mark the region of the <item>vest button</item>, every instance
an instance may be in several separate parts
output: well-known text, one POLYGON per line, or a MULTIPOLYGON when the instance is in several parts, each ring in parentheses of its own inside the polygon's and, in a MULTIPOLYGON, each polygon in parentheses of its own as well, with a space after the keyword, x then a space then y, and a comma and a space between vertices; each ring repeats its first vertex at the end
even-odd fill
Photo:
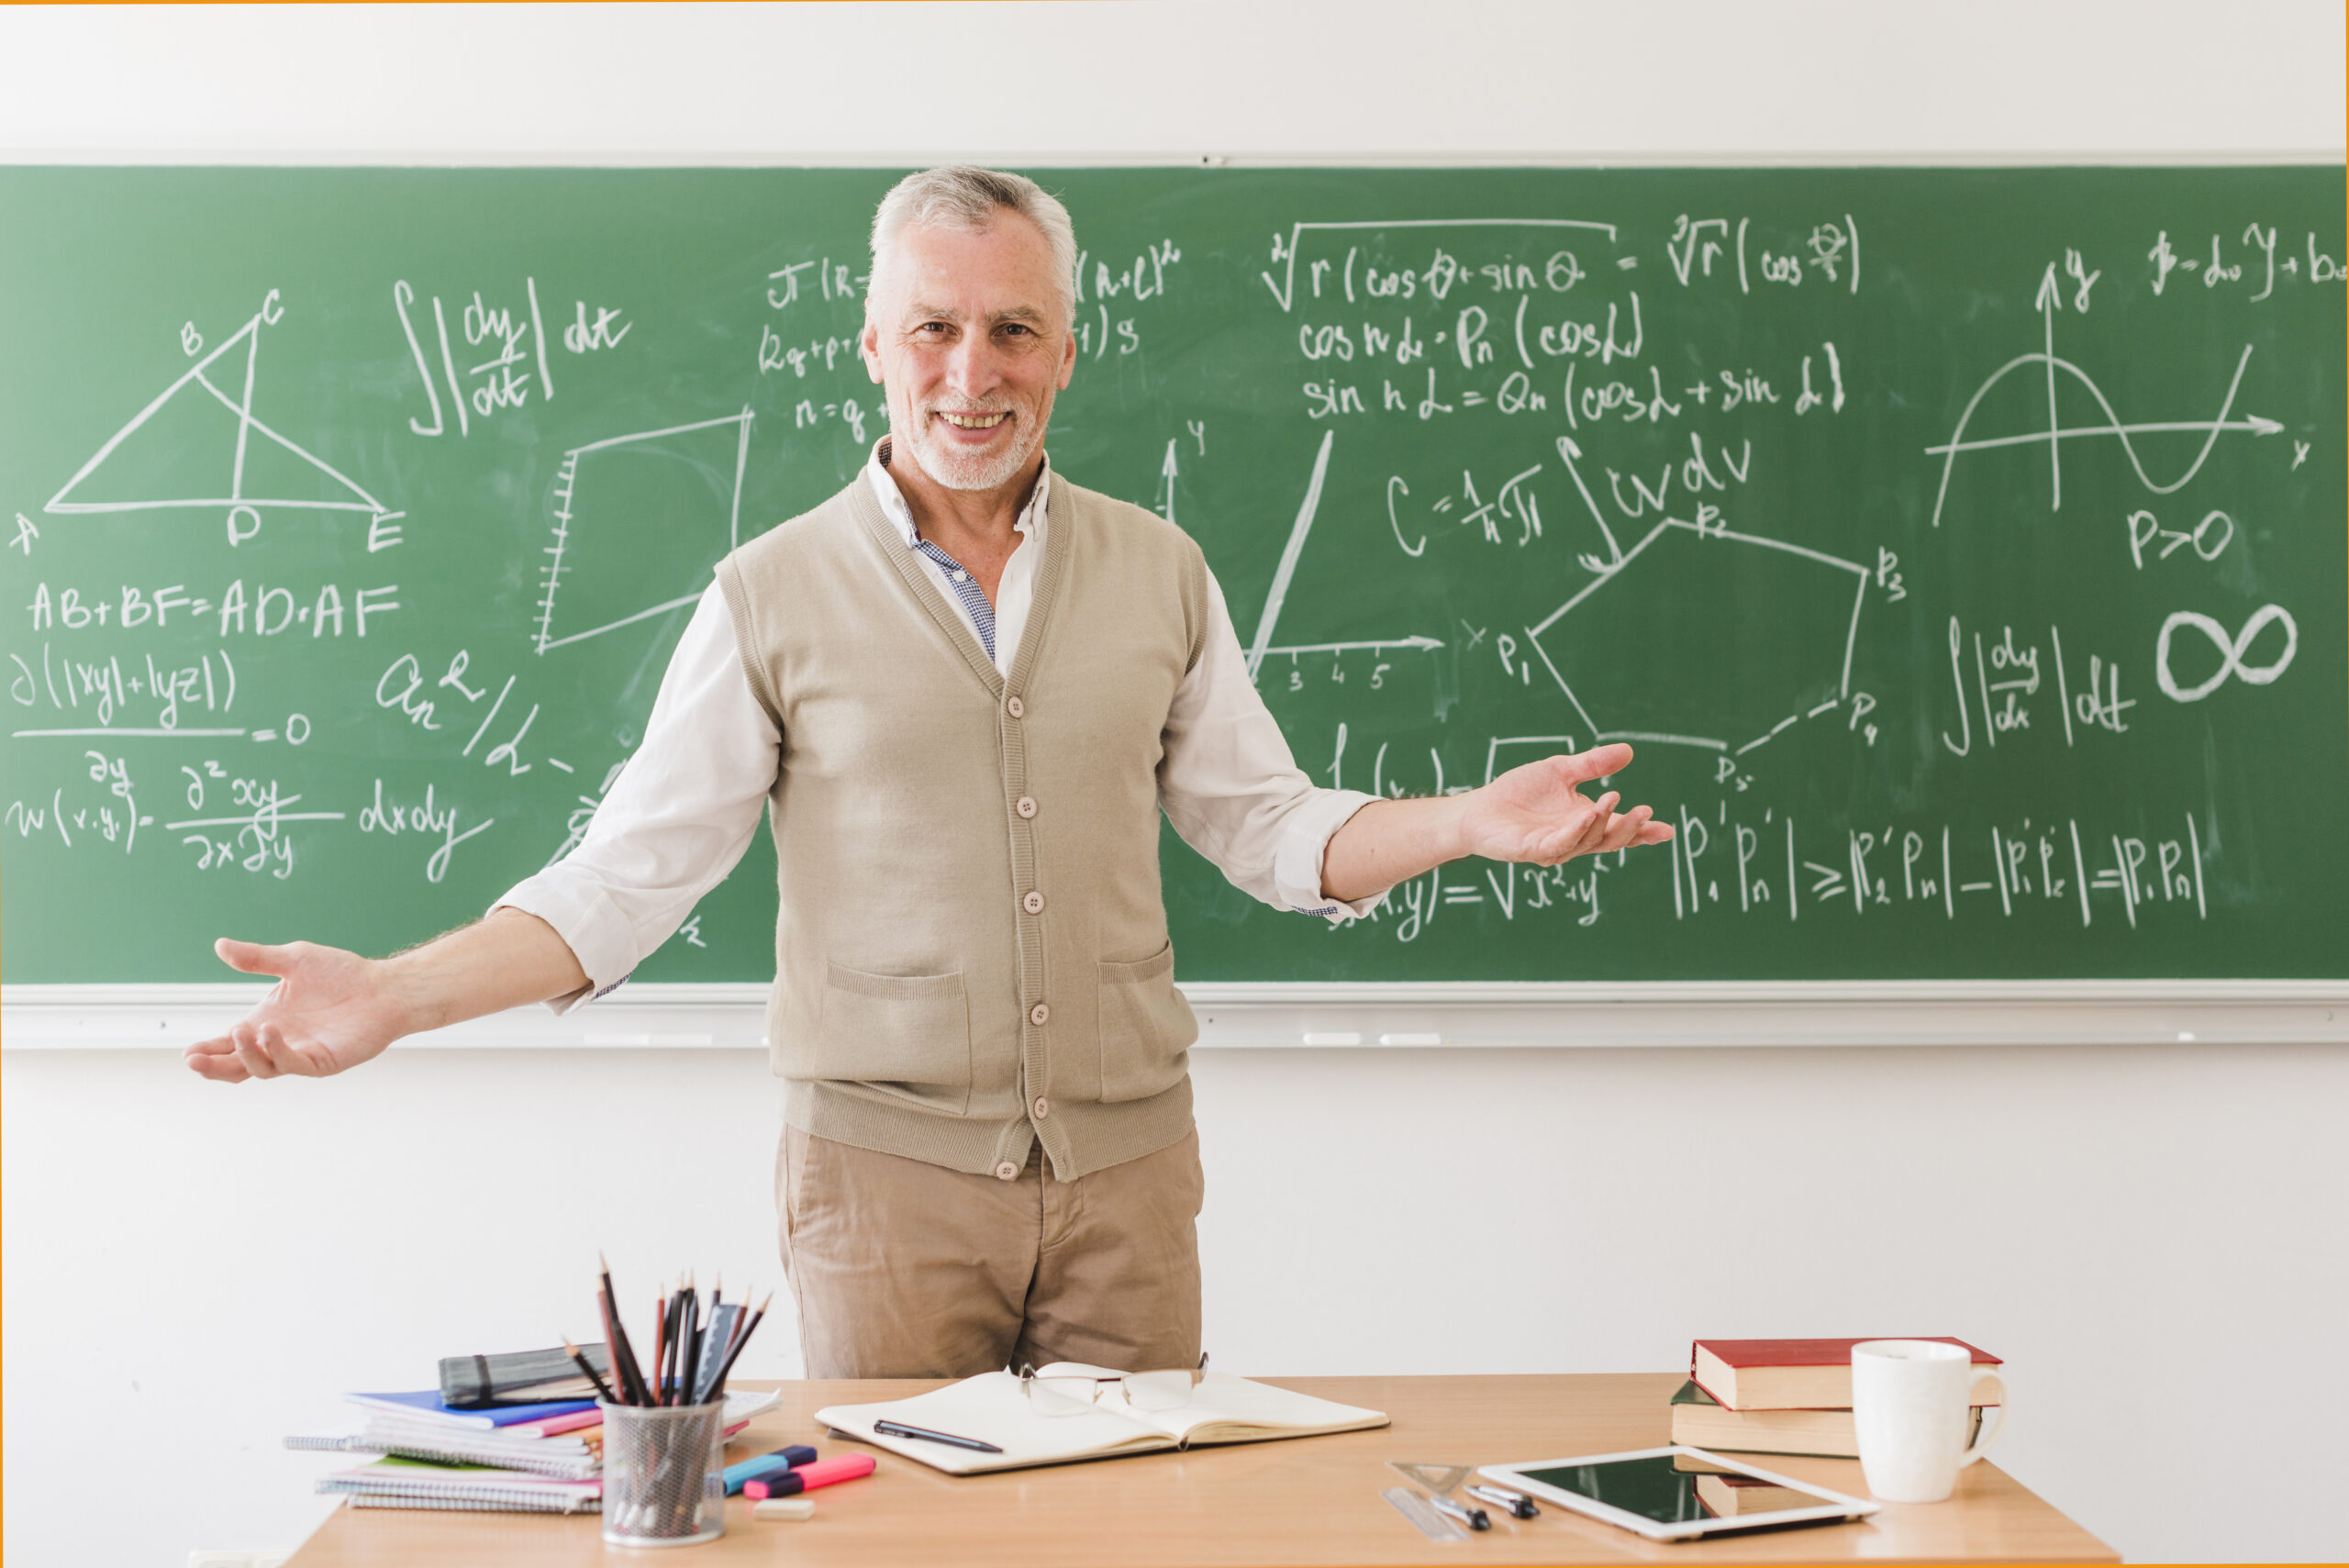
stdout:
POLYGON ((1019 1165, 1007 1160, 996 1166, 994 1173, 999 1180, 1008 1182, 1016 1179, 1019 1173, 1019 1165))
POLYGON ((1014 720, 1024 717, 1024 705, 1020 697, 1015 695, 1006 698, 1006 710, 1014 720))
POLYGON ((1037 815, 1038 806, 1033 797, 1024 795, 1016 802, 1015 808, 1018 815, 1023 818, 1032 818, 1037 815))
POLYGON ((1045 1119, 1049 1115, 1049 1105, 1046 1098, 1040 1096, 1034 1100, 1031 1107, 1034 1117, 1038 1119, 1045 1119))
POLYGON ((1045 905, 1044 896, 1038 891, 1031 890, 1022 898, 1022 907, 1030 915, 1039 915, 1043 911, 1045 905))
POLYGON ((1048 1022, 1050 1016, 1049 1006, 1045 1003, 1038 1002, 1030 1009, 1029 1015, 1030 1021, 1035 1026, 1041 1027, 1048 1022))

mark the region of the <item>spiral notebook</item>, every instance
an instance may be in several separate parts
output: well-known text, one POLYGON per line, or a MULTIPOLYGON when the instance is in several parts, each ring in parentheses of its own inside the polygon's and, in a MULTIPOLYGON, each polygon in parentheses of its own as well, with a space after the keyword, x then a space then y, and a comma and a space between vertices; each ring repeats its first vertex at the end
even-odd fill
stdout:
POLYGON ((600 1512, 600 1503, 594 1501, 575 1507, 546 1505, 514 1501, 415 1496, 393 1494, 351 1493, 343 1499, 352 1508, 393 1508, 445 1511, 481 1511, 556 1513, 600 1512))
POLYGON ((317 1478, 314 1485, 317 1493, 381 1498, 396 1497, 414 1507, 497 1507, 529 1511, 570 1512, 593 1511, 599 1507, 600 1483, 594 1480, 573 1481, 486 1466, 442 1463, 388 1455, 363 1466, 317 1478))

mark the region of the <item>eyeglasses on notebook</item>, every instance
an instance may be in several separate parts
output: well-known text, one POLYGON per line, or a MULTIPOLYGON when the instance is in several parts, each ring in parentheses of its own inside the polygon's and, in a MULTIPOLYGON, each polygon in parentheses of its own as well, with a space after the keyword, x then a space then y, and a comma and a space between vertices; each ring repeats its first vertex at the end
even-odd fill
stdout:
POLYGON ((1103 1405, 1119 1403, 1139 1410, 1160 1411, 1176 1409, 1190 1403, 1204 1375, 1208 1356, 1203 1352, 1196 1368, 1181 1368, 1106 1375, 1041 1374, 1032 1365, 1022 1365, 1019 1373, 1022 1389, 1034 1414, 1043 1417, 1074 1416, 1103 1405))

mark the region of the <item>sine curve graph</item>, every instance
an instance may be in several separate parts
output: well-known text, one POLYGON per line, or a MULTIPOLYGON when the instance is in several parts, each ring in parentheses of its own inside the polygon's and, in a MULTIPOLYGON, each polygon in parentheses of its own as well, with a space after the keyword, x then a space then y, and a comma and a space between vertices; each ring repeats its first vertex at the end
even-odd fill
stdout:
POLYGON ((2279 422, 2254 415, 2230 418, 2254 351, 2248 343, 2243 347, 2216 415, 2210 419, 2124 423, 2109 397, 2085 369, 2054 352, 2054 316, 2060 307, 2051 266, 2037 298, 2044 325, 2044 350, 2015 356, 1984 381, 1968 400, 1947 441, 1925 450, 1943 461, 1932 518, 1932 527, 1940 526, 1957 458, 1963 452, 2046 443, 2050 452, 2052 511, 2062 509, 2060 443, 2064 439, 2109 437, 2118 439, 2140 483, 2154 495, 2171 495, 2191 481, 2206 463, 2222 432, 2272 435, 2286 428, 2279 422), (2046 366, 2048 392, 2048 428, 2043 430, 1969 439, 1966 433, 1976 412, 1990 391, 2010 374, 2032 366, 2046 366), (2199 432, 2205 438, 2190 463, 2170 483, 2157 482, 2148 471, 2132 438, 2139 434, 2199 432), (2106 418, 2103 424, 2064 426, 2054 403, 2057 372, 2072 378, 2092 396, 2106 418))

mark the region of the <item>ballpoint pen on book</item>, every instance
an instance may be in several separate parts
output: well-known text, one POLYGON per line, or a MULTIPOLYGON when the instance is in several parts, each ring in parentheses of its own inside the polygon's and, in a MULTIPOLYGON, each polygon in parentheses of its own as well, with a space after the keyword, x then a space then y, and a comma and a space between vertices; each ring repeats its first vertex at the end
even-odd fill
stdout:
POLYGON ((986 1453, 1000 1453, 1004 1451, 1000 1447, 979 1440, 912 1426, 886 1419, 874 1422, 874 1430, 877 1434, 927 1441, 986 1453))

